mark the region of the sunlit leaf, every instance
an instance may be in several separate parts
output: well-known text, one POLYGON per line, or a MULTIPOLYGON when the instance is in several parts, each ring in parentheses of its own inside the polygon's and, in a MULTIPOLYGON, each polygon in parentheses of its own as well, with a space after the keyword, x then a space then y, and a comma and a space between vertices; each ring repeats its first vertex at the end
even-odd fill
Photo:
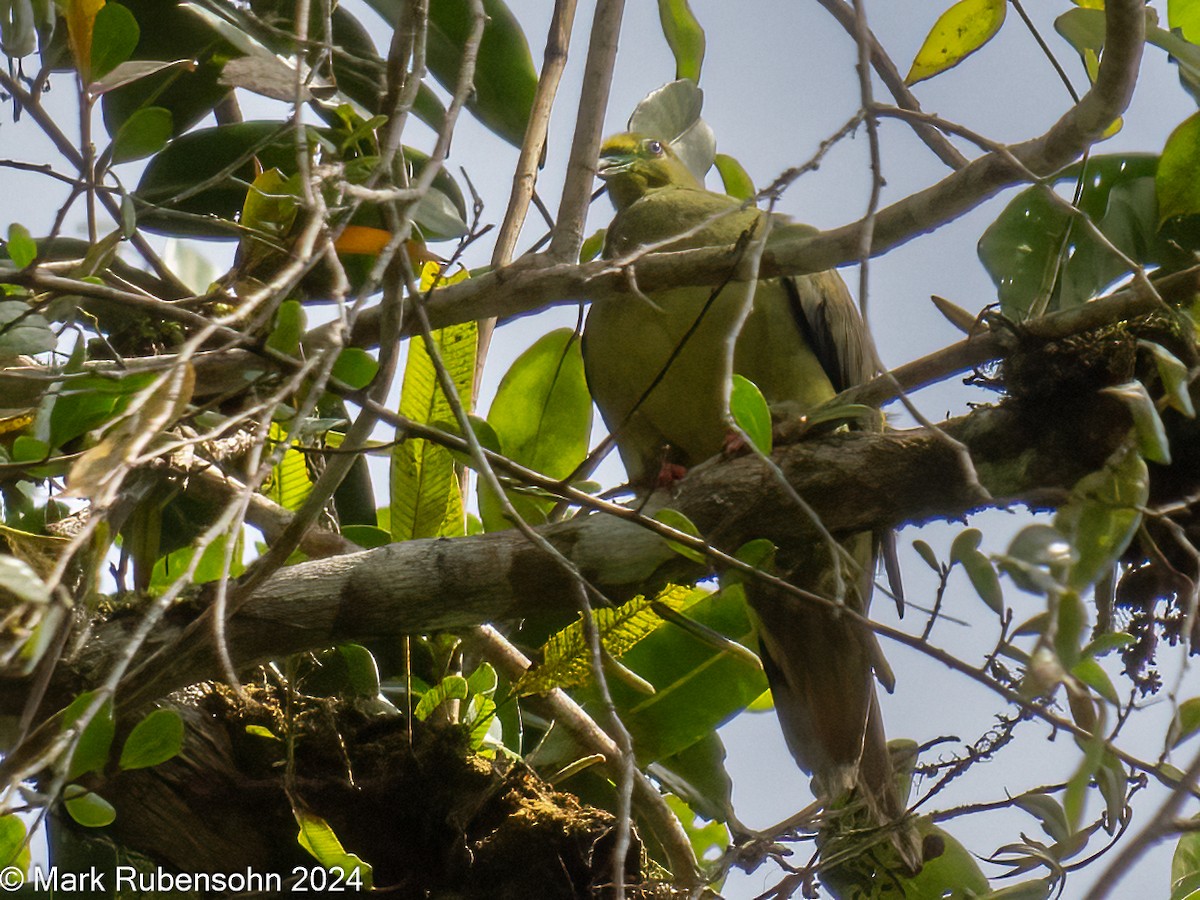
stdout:
POLYGON ((67 785, 63 793, 64 804, 68 813, 75 822, 84 827, 93 828, 103 828, 115 821, 116 813, 114 807, 96 793, 89 791, 78 785, 67 785))
POLYGON ((155 766, 172 758, 180 752, 183 744, 184 726, 182 718, 174 710, 163 708, 151 712, 136 725, 123 745, 119 763, 120 769, 129 770, 155 766))
POLYGON ((31 857, 30 851, 26 837, 27 831, 24 823, 16 814, 8 814, 0 817, 0 868, 14 866, 23 873, 27 873, 31 857))
MULTIPOLYGON (((674 610, 683 611, 709 594, 706 590, 671 585, 651 599, 639 596, 616 608, 600 608, 593 610, 593 621, 602 646, 612 657, 619 659, 631 648, 663 624, 663 620, 651 607, 652 602, 661 603, 674 610)), ((591 649, 587 641, 582 621, 578 620, 552 636, 542 648, 543 662, 526 673, 513 688, 518 695, 545 693, 556 687, 569 688, 585 683, 592 677, 591 649)))
MULTIPOLYGON (((568 477, 587 455, 592 423, 593 407, 584 372, 579 336, 571 329, 558 329, 543 336, 517 358, 502 379, 487 416, 503 454, 519 464, 555 479, 568 477)), ((510 492, 509 499, 523 519, 534 524, 543 522, 556 501, 510 492)), ((486 530, 493 531, 513 527, 503 517, 498 500, 484 487, 480 488, 480 511, 486 530)))
MULTIPOLYGON (((449 451, 428 441, 407 437, 402 430, 398 434, 401 440, 392 451, 390 477, 390 527, 394 541, 462 533, 461 497, 454 460, 449 451)), ((455 420, 450 405, 442 391, 433 360, 423 339, 410 340, 399 406, 400 414, 413 421, 429 424, 455 420)), ((470 391, 474 376, 477 329, 474 321, 435 331, 431 338, 456 390, 459 401, 465 409, 470 407, 470 391)), ((431 263, 425 274, 438 271, 431 263)))
POLYGON ((689 5, 688 0, 658 0, 659 16, 664 35, 674 55, 676 62, 676 79, 686 78, 696 82, 700 81, 700 75, 705 49, 705 34, 689 5))
POLYGON ((960 0, 942 14, 933 26, 917 54, 905 79, 906 84, 911 85, 934 76, 955 66, 985 45, 999 30, 1005 19, 1007 8, 1007 0, 960 0))
POLYGON ((30 265, 37 257, 37 245, 26 227, 18 223, 11 223, 8 228, 5 249, 9 259, 16 268, 23 269, 30 265))
POLYGON ((1200 214, 1200 180, 1195 177, 1200 168, 1200 112, 1183 121, 1169 136, 1163 150, 1155 179, 1159 205, 1159 223, 1164 222, 1176 216, 1200 214))
POLYGON ((743 167, 734 157, 721 153, 716 153, 714 163, 721 177, 723 186, 726 194, 740 200, 749 200, 755 196, 756 190, 753 181, 743 167))
POLYGON ((1172 353, 1160 344, 1151 341, 1139 340, 1139 347, 1150 350, 1154 357, 1157 370, 1169 405, 1188 418, 1194 418, 1195 412, 1190 393, 1190 377, 1187 366, 1172 353))
MULTIPOLYGON (((107 764, 115 730, 112 700, 108 699, 101 704, 76 741, 67 770, 67 780, 72 780, 88 772, 102 770, 107 764)), ((62 729, 66 730, 75 724, 94 703, 96 695, 93 690, 78 695, 63 713, 62 729)))
POLYGON ((732 380, 732 389, 729 402, 729 411, 736 424, 760 453, 768 456, 772 451, 772 424, 770 411, 766 399, 755 384, 741 375, 734 374, 732 380))
POLYGON ((369 889, 371 885, 372 867, 356 855, 345 851, 335 833, 326 821, 313 813, 294 808, 293 811, 299 828, 298 843, 324 867, 331 870, 340 870, 343 875, 349 877, 354 873, 364 886, 369 889))
POLYGON ((419 702, 413 712, 414 717, 423 722, 439 707, 444 703, 451 700, 463 700, 467 698, 469 691, 466 679, 459 675, 448 675, 438 684, 423 693, 419 702))
POLYGON ((1168 734, 1168 742, 1172 749, 1188 739, 1200 730, 1200 697, 1196 697, 1181 702, 1178 706, 1168 734))
POLYGON ((998 576, 990 560, 978 548, 983 535, 978 529, 970 528, 960 533, 952 543, 950 554, 951 562, 956 562, 962 565, 978 595, 997 614, 1003 614, 1003 595, 998 576))
POLYGON ((1116 386, 1103 388, 1102 392, 1115 397, 1123 402, 1131 415, 1140 453, 1146 460, 1166 465, 1171 463, 1171 454, 1166 430, 1154 401, 1141 383, 1135 381, 1116 386))
MULTIPOLYGON (((656 512, 653 518, 675 530, 698 539, 702 539, 700 532, 693 522, 684 514, 674 509, 664 508, 656 512)), ((678 541, 668 539, 668 544, 675 552, 688 559, 701 564, 705 563, 706 558, 702 552, 678 541)))

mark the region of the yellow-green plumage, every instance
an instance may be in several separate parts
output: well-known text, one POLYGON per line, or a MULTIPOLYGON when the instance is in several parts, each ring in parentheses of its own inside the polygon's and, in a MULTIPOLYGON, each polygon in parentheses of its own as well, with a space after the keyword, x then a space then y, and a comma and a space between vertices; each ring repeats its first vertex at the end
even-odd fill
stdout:
MULTIPOLYGON (((756 383, 777 415, 801 415, 874 374, 861 320, 841 278, 833 271, 803 277, 759 281, 748 316, 737 332, 748 284, 732 281, 722 287, 683 287, 641 296, 633 292, 592 305, 585 330, 584 355, 589 386, 615 441, 632 483, 641 488, 652 487, 666 463, 689 467, 721 452, 730 433, 727 406, 732 370, 756 383)), ((873 635, 843 617, 783 593, 750 585, 749 600, 758 622, 763 660, 788 744, 801 767, 813 774, 816 790, 830 804, 856 791, 879 822, 899 814, 874 685, 873 670, 890 679, 873 635)), ((663 143, 638 134, 621 134, 605 142, 598 170, 618 211, 607 233, 605 256, 622 259, 643 246, 669 242, 665 250, 731 244, 761 235, 766 214, 723 195, 709 192, 663 143)), ((832 598, 838 581, 830 546, 822 542, 780 554, 789 580, 810 591, 832 598)), ((843 563, 844 603, 861 613, 867 610, 875 566, 874 537, 863 533, 842 544, 858 565, 843 563)), ((771 229, 802 229, 777 216, 771 229)))

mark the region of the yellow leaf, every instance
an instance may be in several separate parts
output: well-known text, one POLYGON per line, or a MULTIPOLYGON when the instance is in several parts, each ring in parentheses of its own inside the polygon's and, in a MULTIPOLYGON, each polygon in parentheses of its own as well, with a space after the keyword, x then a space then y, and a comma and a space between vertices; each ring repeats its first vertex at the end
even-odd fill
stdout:
POLYGON ((960 0, 941 15, 927 36, 915 59, 905 80, 906 84, 911 85, 934 76, 953 67, 987 43, 997 32, 1005 20, 1008 0, 960 0))
POLYGON ((84 81, 90 80, 91 55, 93 27, 96 16, 101 8, 105 5, 106 0, 68 0, 66 17, 70 44, 79 71, 84 81))

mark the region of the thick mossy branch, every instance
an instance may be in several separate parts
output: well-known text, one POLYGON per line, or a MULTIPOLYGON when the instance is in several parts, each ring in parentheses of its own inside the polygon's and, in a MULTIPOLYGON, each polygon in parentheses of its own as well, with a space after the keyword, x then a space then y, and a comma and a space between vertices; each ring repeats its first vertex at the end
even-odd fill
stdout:
MULTIPOLYGON (((297 827, 289 799, 329 823, 345 848, 372 864, 374 885, 405 896, 452 895, 465 898, 585 897, 611 876, 614 816, 554 790, 525 767, 470 752, 466 727, 406 720, 361 710, 351 703, 294 696, 288 702, 278 690, 253 688, 247 704, 220 685, 193 689, 171 705, 187 722, 185 746, 179 756, 152 768, 120 772, 95 787, 118 808, 108 837, 184 872, 273 872, 287 877, 294 867, 316 865, 296 841, 297 827), (290 741, 293 764, 284 791, 290 741)), ((625 870, 630 884, 641 884, 640 843, 634 841, 625 870)))
MULTIPOLYGON (((1040 509, 1056 506, 1080 477, 1098 468, 1128 436, 1129 418, 1120 402, 1095 392, 1096 386, 1019 397, 944 423, 941 434, 925 429, 881 434, 839 433, 780 447, 773 460, 792 486, 834 534, 963 516, 978 507, 1020 504, 1040 509), (971 471, 955 442, 965 448, 974 467, 971 471)), ((553 613, 574 614, 570 577, 515 530, 463 538, 413 541, 292 566, 278 572, 240 605, 225 627, 231 656, 240 667, 339 642, 459 628, 553 613)), ((687 515, 713 545, 730 552, 753 538, 767 537, 781 547, 815 539, 811 524, 760 458, 716 459, 692 471, 673 491, 654 495, 644 511, 669 506, 687 515)), ((660 536, 630 520, 594 512, 540 529, 591 583, 615 600, 671 580, 696 579, 706 570, 674 553, 660 536)), ((182 609, 161 628, 122 700, 136 706, 218 673, 207 620, 182 609)), ((85 683, 105 670, 112 655, 120 652, 135 616, 102 624, 75 670, 85 683)), ((1167 469, 1176 490, 1196 480, 1167 469)))

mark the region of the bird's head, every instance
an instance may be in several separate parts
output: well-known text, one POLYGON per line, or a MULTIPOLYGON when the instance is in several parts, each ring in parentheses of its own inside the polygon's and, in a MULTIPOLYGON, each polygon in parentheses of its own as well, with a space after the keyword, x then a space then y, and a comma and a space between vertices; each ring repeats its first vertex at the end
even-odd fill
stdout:
POLYGON ((675 154, 667 142, 640 134, 627 132, 615 135, 607 139, 601 146, 597 175, 606 182, 611 199, 618 210, 623 209, 649 192, 668 187, 699 189, 703 187, 690 170, 675 154))

